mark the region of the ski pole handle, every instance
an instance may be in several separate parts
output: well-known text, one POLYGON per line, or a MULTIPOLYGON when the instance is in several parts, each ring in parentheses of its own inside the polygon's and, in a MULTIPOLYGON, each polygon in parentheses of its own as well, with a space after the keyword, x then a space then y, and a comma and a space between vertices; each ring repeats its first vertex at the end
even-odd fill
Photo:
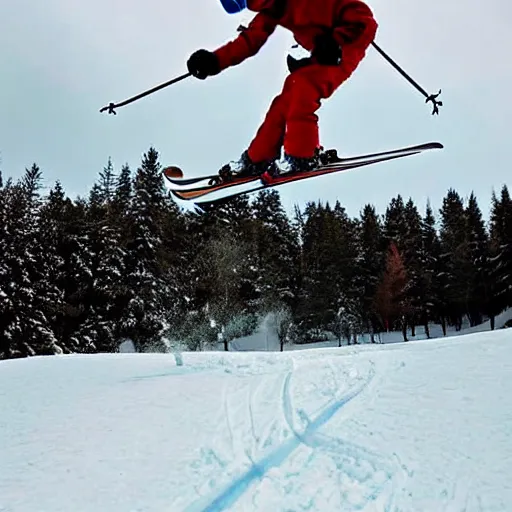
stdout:
POLYGON ((159 85, 151 89, 141 93, 133 97, 123 101, 117 104, 112 103, 100 109, 100 113, 106 111, 110 114, 118 115, 116 114, 115 109, 126 105, 155 92, 159 90, 169 86, 183 80, 191 75, 191 73, 187 73, 180 76, 169 81, 159 85))

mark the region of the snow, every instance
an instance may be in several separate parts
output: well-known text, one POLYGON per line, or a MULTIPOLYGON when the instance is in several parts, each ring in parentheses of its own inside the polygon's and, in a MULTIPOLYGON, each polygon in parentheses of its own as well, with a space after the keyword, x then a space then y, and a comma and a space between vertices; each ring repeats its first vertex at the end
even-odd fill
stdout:
POLYGON ((377 511, 437 512, 504 511, 512 508, 512 395, 509 384, 512 373, 512 331, 506 329, 427 341, 272 352, 218 352, 170 354, 139 354, 131 353, 40 357, 0 362, 0 512, 39 512, 274 511, 377 511))

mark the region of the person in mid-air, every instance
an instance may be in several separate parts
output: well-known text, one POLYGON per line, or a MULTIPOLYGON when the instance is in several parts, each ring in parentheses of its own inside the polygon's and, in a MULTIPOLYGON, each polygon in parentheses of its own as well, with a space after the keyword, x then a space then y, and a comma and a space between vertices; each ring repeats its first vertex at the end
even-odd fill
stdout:
POLYGON ((194 52, 187 61, 188 71, 198 79, 205 79, 241 62, 257 53, 277 27, 281 26, 291 31, 297 43, 311 53, 308 57, 298 60, 288 56, 288 66, 290 73, 284 83, 283 90, 272 102, 263 122, 249 146, 242 154, 239 161, 224 166, 219 172, 221 177, 227 179, 233 175, 261 175, 266 172, 276 174, 276 164, 281 158, 281 149, 283 148, 286 171, 308 170, 337 159, 336 150, 324 151, 319 142, 318 117, 316 112, 321 106, 321 99, 329 98, 340 85, 350 77, 366 54, 367 48, 375 38, 378 25, 370 8, 360 0, 220 0, 227 14, 239 13, 246 8, 257 13, 247 28, 243 28, 236 38, 212 52, 204 49, 194 52))

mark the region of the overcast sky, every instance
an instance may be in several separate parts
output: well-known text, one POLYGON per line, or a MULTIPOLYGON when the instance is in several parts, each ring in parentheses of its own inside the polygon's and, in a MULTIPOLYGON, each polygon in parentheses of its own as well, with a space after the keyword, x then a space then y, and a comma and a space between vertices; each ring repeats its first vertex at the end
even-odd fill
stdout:
MULTIPOLYGON (((254 135, 273 97, 280 91, 286 74, 286 55, 293 42, 289 33, 280 28, 256 57, 205 82, 191 78, 118 110, 118 116, 98 113, 109 101, 118 102, 185 72, 187 59, 194 50, 202 47, 213 49, 235 36, 237 26, 253 17, 252 12, 231 16, 224 13, 218 0, 171 1, 151 0, 8 0, 0 2, 0 166, 5 176, 18 177, 35 162, 42 168, 46 187, 60 179, 69 196, 86 195, 110 156, 117 171, 126 162, 134 171, 151 144, 160 152, 162 164, 180 165, 189 176, 214 172, 229 160, 237 159, 254 135)), ((422 210, 429 197, 436 211, 450 186, 466 197, 474 190, 486 215, 491 193, 512 181, 512 167, 507 157, 512 135, 512 58, 511 3, 504 0, 421 0, 371 0, 370 4, 380 25, 376 41, 429 92, 443 91, 441 116, 431 116, 431 105, 372 49, 351 80, 342 86, 319 110, 322 143, 346 156, 430 141, 442 141, 444 150, 279 188, 284 206, 290 211, 295 203, 303 207, 308 200, 340 201, 351 215, 357 215, 366 202, 374 203, 381 214, 391 198, 398 194, 413 198, 422 210)))

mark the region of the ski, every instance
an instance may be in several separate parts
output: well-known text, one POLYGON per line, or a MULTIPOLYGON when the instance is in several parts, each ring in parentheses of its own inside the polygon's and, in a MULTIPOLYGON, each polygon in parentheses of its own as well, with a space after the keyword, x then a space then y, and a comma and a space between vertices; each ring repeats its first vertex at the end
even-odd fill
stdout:
MULTIPOLYGON (((356 162, 335 166, 319 168, 311 171, 302 171, 284 175, 271 179, 271 181, 265 182, 258 177, 261 184, 257 186, 248 189, 235 191, 229 194, 216 199, 196 202, 195 204, 200 206, 205 205, 221 204, 237 196, 246 195, 264 189, 270 188, 304 179, 345 171, 385 161, 412 155, 420 153, 418 151, 410 153, 389 156, 361 162, 356 162)), ((188 200, 199 199, 211 193, 210 191, 182 190, 171 189, 170 192, 176 197, 183 200, 188 200)))
POLYGON ((184 200, 196 200, 214 192, 230 187, 257 181, 261 181, 261 185, 244 190, 235 192, 221 198, 199 203, 197 204, 203 204, 208 203, 212 204, 221 202, 226 199, 239 195, 248 194, 259 190, 297 181, 308 178, 316 177, 324 175, 347 170, 417 154, 427 149, 439 149, 443 147, 440 143, 431 143, 428 148, 416 149, 415 151, 391 152, 386 156, 359 161, 352 161, 348 159, 342 162, 338 162, 324 166, 308 171, 301 171, 280 175, 265 182, 259 177, 247 177, 239 181, 226 183, 221 185, 188 189, 170 189, 170 192, 179 199, 184 200))
MULTIPOLYGON (((431 142, 380 152, 350 157, 345 157, 330 165, 334 165, 347 164, 351 162, 355 162, 389 155, 443 148, 442 144, 435 142, 431 142)), ((173 166, 168 166, 162 170, 162 174, 171 185, 176 186, 193 185, 205 181, 209 181, 213 179, 218 178, 218 174, 205 175, 191 178, 183 178, 183 172, 179 167, 173 166)), ((231 181, 223 184, 222 188, 230 187, 246 183, 252 181, 257 181, 260 176, 253 176, 249 177, 235 178, 231 181)), ((216 185, 204 185, 200 188, 207 188, 216 187, 216 185)), ((219 190, 217 187, 215 190, 219 190)))

